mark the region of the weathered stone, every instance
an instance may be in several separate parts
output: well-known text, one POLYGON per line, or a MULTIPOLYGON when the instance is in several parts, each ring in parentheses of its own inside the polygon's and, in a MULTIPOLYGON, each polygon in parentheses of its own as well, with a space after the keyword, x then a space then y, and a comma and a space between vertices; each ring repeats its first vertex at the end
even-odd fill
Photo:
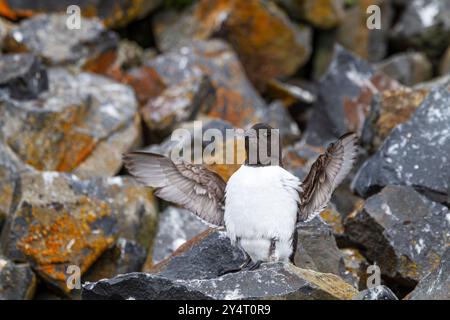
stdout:
POLYGON ((284 168, 296 176, 303 180, 307 175, 312 165, 319 155, 323 153, 326 150, 322 147, 317 147, 313 146, 303 143, 299 143, 286 147, 283 151, 283 156, 282 160, 284 168))
POLYGON ((422 278, 416 287, 406 298, 412 300, 450 300, 450 249, 447 248, 441 260, 441 262, 438 268, 422 278))
POLYGON ((369 264, 362 254, 357 249, 349 248, 345 248, 340 250, 342 254, 344 259, 345 271, 343 277, 345 279, 350 283, 356 288, 360 290, 366 288, 367 284, 366 285, 368 275, 367 270, 369 264))
POLYGON ((450 92, 447 87, 439 87, 430 92, 410 119, 393 129, 378 152, 366 161, 359 170, 353 182, 352 188, 360 195, 365 197, 389 184, 397 184, 413 186, 439 202, 450 202, 449 195, 450 168, 447 163, 450 152, 450 131, 449 127, 450 117, 449 107, 450 101, 450 92))
MULTIPOLYGON (((84 16, 89 17, 95 16, 100 18, 108 27, 117 27, 125 25, 133 20, 142 18, 157 8, 162 2, 162 0, 141 1, 137 0, 86 0, 84 1, 77 1, 76 5, 80 7, 81 12, 84 16)), ((42 13, 66 13, 68 7, 75 3, 69 0, 51 0, 44 1, 22 0, 10 0, 2 1, 0 8, 0 14, 11 19, 15 19, 37 14, 42 13)), ((86 19, 85 18, 81 20, 82 26, 86 19)), ((75 13, 70 12, 71 16, 75 13)))
POLYGON ((394 293, 387 287, 383 285, 382 285, 368 289, 362 291, 355 296, 354 295, 353 300, 398 300, 398 299, 394 293))
POLYGON ((440 62, 439 69, 439 74, 441 75, 450 74, 450 46, 449 46, 443 55, 440 62))
POLYGON ((200 220, 192 213, 187 210, 171 206, 168 206, 161 214, 158 226, 158 231, 154 241, 152 252, 152 261, 154 264, 158 263, 172 254, 177 249, 187 241, 193 238, 207 229, 207 225, 200 220))
POLYGON ((172 86, 186 86, 187 82, 207 76, 211 81, 215 90, 215 101, 208 115, 228 121, 237 127, 241 127, 258 122, 266 106, 264 101, 255 90, 247 79, 240 63, 236 56, 227 44, 219 40, 214 40, 205 42, 196 41, 184 47, 164 54, 145 62, 145 66, 154 69, 167 87, 172 86))
POLYGON ((41 92, 48 90, 48 79, 46 70, 37 58, 30 54, 9 54, 9 55, 0 55, 0 90, 6 90, 7 93, 11 98, 19 100, 27 100, 37 98, 41 92))
POLYGON ((278 100, 282 101, 283 105, 287 107, 290 107, 296 103, 312 104, 316 99, 315 94, 308 89, 310 88, 305 88, 300 85, 296 83, 289 82, 282 82, 275 79, 271 79, 267 84, 265 95, 268 99, 274 100, 278 100))
POLYGON ((47 282, 57 287, 62 291, 67 293, 71 291, 66 285, 66 268, 70 265, 77 265, 83 274, 105 250, 113 244, 118 234, 127 238, 138 241, 154 233, 156 218, 148 196, 151 192, 124 178, 97 178, 89 180, 80 180, 76 176, 54 172, 23 174, 21 181, 21 187, 14 196, 19 200, 13 214, 9 217, 2 234, 1 246, 5 255, 15 261, 28 261, 36 272, 47 282))
POLYGON ((450 74, 447 74, 422 83, 417 84, 412 88, 417 89, 419 89, 432 90, 440 86, 446 86, 450 88, 450 74))
POLYGON ((426 56, 426 55, 420 52, 409 52, 405 53, 401 53, 393 55, 376 65, 376 70, 382 72, 392 78, 407 86, 411 86, 424 81, 431 79, 433 75, 433 66, 426 56))
POLYGON ((81 29, 69 29, 66 24, 68 18, 66 14, 52 14, 50 15, 38 15, 29 19, 25 19, 16 27, 12 29, 4 44, 5 50, 12 52, 21 52, 25 51, 30 52, 42 58, 44 62, 50 65, 76 65, 80 67, 101 56, 110 54, 117 49, 118 41, 116 34, 106 29, 101 22, 96 19, 82 19, 81 29))
POLYGON ((357 290, 335 275, 317 272, 310 270, 298 268, 290 264, 272 263, 264 265, 256 271, 248 271, 229 274, 215 279, 193 280, 179 280, 169 279, 159 275, 153 275, 142 273, 133 273, 99 281, 95 283, 87 283, 83 285, 82 298, 87 300, 94 299, 159 299, 163 300, 180 299, 224 299, 228 300, 249 299, 284 299, 311 300, 315 299, 328 300, 348 300, 357 294, 357 290))
POLYGON ((383 90, 392 89, 399 87, 397 82, 380 74, 375 74, 372 67, 366 62, 358 58, 340 46, 336 46, 332 62, 329 66, 327 73, 323 76, 320 82, 318 98, 317 102, 314 104, 312 116, 306 131, 306 142, 315 146, 322 146, 336 139, 346 132, 351 131, 361 133, 365 119, 370 109, 370 103, 373 95, 383 90))
POLYGON ((392 15, 391 1, 383 0, 360 0, 353 2, 353 5, 346 9, 342 21, 337 30, 337 41, 349 50, 355 53, 362 58, 372 62, 380 60, 384 58, 387 52, 387 45, 392 15), (375 28, 370 29, 368 26, 370 16, 373 15, 373 11, 368 11, 368 7, 374 5, 378 6, 380 10, 381 25, 379 29, 375 28))
POLYGON ((198 113, 207 114, 215 104, 216 100, 216 91, 209 77, 204 76, 202 77, 195 77, 188 79, 177 85, 173 85, 164 90, 161 94, 154 98, 149 100, 141 109, 142 118, 147 126, 151 131, 155 131, 168 133, 172 132, 177 123, 195 119, 198 113))
POLYGON ((291 75, 308 60, 311 51, 310 36, 310 30, 306 27, 300 27, 290 22, 288 18, 273 3, 259 0, 240 1, 236 0, 200 0, 185 12, 181 17, 176 13, 166 13, 158 18, 154 29, 158 45, 163 51, 184 45, 194 39, 204 40, 214 37, 221 37, 230 43, 239 56, 249 77, 259 88, 263 88, 266 81, 272 78, 283 77, 291 75))
POLYGON ((296 122, 293 120, 288 111, 284 106, 282 102, 278 101, 273 101, 268 107, 265 111, 262 117, 263 122, 268 124, 274 128, 280 129, 279 131, 282 141, 281 141, 283 145, 287 145, 294 142, 300 138, 300 130, 296 122))
POLYGON ((14 28, 14 24, 13 24, 7 20, 2 17, 0 17, 0 49, 2 49, 4 40, 7 36, 11 29, 14 28))
POLYGON ((294 264, 299 267, 325 273, 331 273, 340 276, 344 276, 344 261, 341 253, 336 245, 336 241, 333 235, 333 229, 320 218, 316 217, 312 221, 302 225, 297 230, 298 239, 297 242, 297 250, 294 256, 294 264))
POLYGON ((17 300, 32 299, 35 291, 36 283, 36 276, 27 264, 16 264, 0 256, 0 300, 17 300))
POLYGON ((8 146, 26 163, 40 170, 72 171, 79 165, 87 160, 91 163, 86 164, 86 170, 95 175, 114 174, 118 171, 121 165, 121 160, 116 154, 125 152, 132 146, 139 137, 138 123, 135 118, 137 110, 137 104, 134 94, 130 88, 100 76, 87 73, 81 73, 75 76, 65 70, 57 68, 49 70, 49 90, 41 94, 38 99, 27 101, 18 101, 5 96, 0 99, 0 135, 8 146), (103 161, 105 155, 110 157, 100 171, 90 170, 93 161, 97 163, 103 161), (97 147, 103 149, 103 153, 95 152, 97 147), (114 142, 119 136, 123 141, 114 142), (99 143, 109 141, 100 147, 99 143), (121 130, 130 130, 126 134, 121 130), (97 159, 88 159, 91 155, 97 159))
POLYGON ((82 281, 97 281, 101 279, 110 278, 114 277, 120 274, 124 274, 134 272, 139 272, 141 271, 147 257, 147 250, 142 246, 132 241, 123 238, 119 238, 112 248, 107 249, 89 269, 83 277, 82 281))
POLYGON ((286 9, 287 14, 295 19, 304 20, 316 27, 326 29, 335 27, 340 23, 344 16, 344 1, 340 0, 278 0, 277 2, 286 9))
POLYGON ((384 141, 395 127, 408 120, 420 105, 428 94, 429 90, 423 89, 419 89, 415 90, 407 88, 402 88, 395 90, 386 90, 374 97, 371 106, 370 113, 367 118, 364 127, 361 139, 365 148, 372 152, 378 150, 384 141))
POLYGON ((354 241, 365 248, 365 255, 379 266, 383 275, 409 285, 418 281, 431 271, 435 269, 444 258, 443 254, 448 243, 449 235, 449 222, 450 212, 446 207, 425 198, 410 187, 400 186, 387 186, 379 193, 367 199, 364 206, 350 215, 345 223, 346 234, 354 241))
POLYGON ((424 52, 431 57, 435 58, 441 55, 450 43, 450 22, 448 18, 450 15, 450 2, 446 1, 422 0, 408 1, 408 5, 393 28, 391 35, 393 39, 393 43, 397 49, 403 49, 411 47, 424 52))

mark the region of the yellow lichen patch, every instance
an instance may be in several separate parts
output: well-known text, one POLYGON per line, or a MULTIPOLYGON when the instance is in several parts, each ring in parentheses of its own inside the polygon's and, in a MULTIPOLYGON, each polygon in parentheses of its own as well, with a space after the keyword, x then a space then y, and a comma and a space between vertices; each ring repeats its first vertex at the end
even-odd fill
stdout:
POLYGON ((320 289, 328 293, 337 299, 344 300, 351 300, 358 292, 355 288, 336 275, 328 273, 322 273, 307 269, 303 269, 296 267, 293 265, 289 265, 289 270, 290 270, 320 289))
POLYGON ((336 211, 330 208, 327 208, 320 213, 320 215, 333 229, 336 234, 342 234, 344 233, 344 229, 341 215, 336 211))
MULTIPOLYGON (((114 242, 114 237, 110 235, 105 235, 102 229, 93 229, 92 224, 96 221, 111 214, 111 209, 105 202, 95 201, 83 196, 78 203, 60 207, 53 205, 36 205, 31 207, 31 213, 27 220, 29 225, 26 235, 17 241, 17 248, 32 261, 37 271, 41 272, 44 277, 53 279, 62 282, 66 280, 65 266, 72 264, 80 267, 81 272, 85 272, 104 250, 114 242)), ((66 290, 65 285, 61 284, 61 289, 66 290)))

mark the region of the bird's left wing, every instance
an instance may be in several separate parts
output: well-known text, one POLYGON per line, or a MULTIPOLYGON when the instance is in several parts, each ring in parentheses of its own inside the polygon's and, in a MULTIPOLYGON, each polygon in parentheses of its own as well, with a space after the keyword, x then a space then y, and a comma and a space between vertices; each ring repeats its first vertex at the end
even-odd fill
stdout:
POLYGON ((335 142, 329 145, 325 153, 319 156, 312 166, 309 173, 302 184, 303 191, 300 196, 300 202, 298 214, 298 222, 309 221, 321 212, 327 205, 333 192, 351 170, 353 166, 357 152, 357 136, 353 133, 347 133, 341 137, 335 142))
POLYGON ((181 161, 176 163, 164 156, 156 154, 143 152, 130 152, 124 156, 124 163, 129 172, 140 182, 147 186, 155 188, 155 195, 165 200, 179 205, 191 211, 207 223, 217 226, 222 226, 224 222, 224 196, 226 184, 220 176, 201 165, 195 165, 181 161))

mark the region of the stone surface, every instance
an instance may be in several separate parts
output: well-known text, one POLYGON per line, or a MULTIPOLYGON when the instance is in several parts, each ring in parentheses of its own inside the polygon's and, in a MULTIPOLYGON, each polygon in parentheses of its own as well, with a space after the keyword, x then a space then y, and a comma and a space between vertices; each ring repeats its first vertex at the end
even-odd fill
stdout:
POLYGON ((293 79, 289 82, 283 82, 275 79, 271 79, 267 84, 265 93, 265 97, 273 101, 277 100, 281 101, 284 106, 289 108, 298 103, 303 103, 307 105, 312 104, 316 99, 315 92, 314 92, 303 84, 301 79, 293 79))
POLYGON ((410 47, 425 51, 430 56, 435 58, 442 54, 450 43, 450 22, 448 18, 450 15, 450 2, 446 1, 422 0, 413 0, 408 2, 407 6, 402 14, 393 28, 391 35, 393 42, 397 49, 404 49, 410 47))
POLYGON ((123 238, 119 238, 112 248, 107 249, 89 269, 82 279, 82 282, 89 281, 97 281, 101 279, 110 278, 122 274, 141 271, 147 257, 147 250, 142 246, 132 241, 123 238))
POLYGON ((441 261, 445 260, 444 254, 449 238, 449 222, 450 212, 446 207, 427 199, 410 187, 400 186, 387 186, 379 193, 367 199, 364 206, 350 215, 347 219, 345 225, 346 234, 354 241, 365 248, 365 254, 369 260, 379 265, 382 274, 398 281, 403 281, 406 285, 410 285, 420 280, 428 273, 437 267, 441 261))
POLYGON ((179 299, 224 299, 228 300, 249 299, 269 299, 284 300, 288 299, 305 300, 317 299, 330 300, 348 300, 357 294, 357 290, 350 286, 337 276, 330 274, 321 273, 305 269, 301 269, 289 264, 273 263, 262 266, 259 270, 234 273, 216 279, 194 280, 172 280, 159 275, 151 275, 143 273, 133 273, 99 281, 100 282, 83 284, 82 298, 87 300, 96 299, 160 299, 164 300, 179 299))
POLYGON ((194 120, 199 113, 206 114, 210 112, 216 101, 216 91, 209 77, 207 76, 189 78, 177 85, 172 85, 167 88, 156 97, 148 100, 146 104, 141 109, 142 117, 148 129, 152 131, 171 133, 178 123, 189 120, 194 120))
POLYGON ((370 112, 365 122, 361 139, 364 147, 373 152, 379 149, 384 141, 389 135, 393 129, 410 118, 423 101, 429 92, 429 90, 423 89, 417 89, 401 88, 394 90, 386 90, 382 92, 372 100, 370 112))
POLYGON ((265 103, 247 79, 240 63, 236 56, 227 44, 219 40, 197 41, 183 47, 146 61, 144 65, 155 70, 166 86, 179 86, 195 79, 205 76, 209 77, 215 90, 215 101, 209 113, 210 116, 219 118, 228 121, 239 128, 259 121, 263 111, 266 107, 265 103))
POLYGON ((423 278, 420 281, 417 286, 407 297, 407 299, 414 300, 450 300, 450 249, 447 249, 442 258, 441 263, 437 269, 431 272, 423 278))
POLYGON ((392 14, 391 1, 385 0, 361 0, 359 1, 351 1, 351 5, 345 10, 344 18, 338 27, 336 36, 339 43, 362 58, 372 62, 378 61, 384 58, 387 52, 388 46, 389 27, 392 19, 392 14), (381 29, 369 29, 367 24, 369 16, 373 14, 373 12, 368 13, 367 8, 372 5, 377 5, 380 9, 381 29))
POLYGON ((207 225, 205 224, 192 213, 187 210, 171 206, 169 206, 161 213, 158 225, 158 231, 154 241, 152 259, 153 263, 156 264, 169 256, 177 249, 187 241, 193 238, 207 229, 207 225))
POLYGON ((262 121, 279 130, 283 145, 287 145, 299 140, 300 136, 300 130, 296 122, 292 118, 287 110, 281 101, 273 101, 268 107, 265 111, 262 117, 262 121))
POLYGON ((17 300, 32 299, 35 291, 36 283, 36 277, 28 264, 16 264, 0 256, 0 300, 17 300))
POLYGON ((27 100, 37 98, 41 92, 48 90, 48 79, 46 70, 39 60, 34 56, 30 54, 9 54, 0 56, 0 91, 6 90, 6 92, 11 98, 19 100, 27 100))
POLYGON ((15 190, 14 197, 18 200, 12 214, 8 219, 2 233, 1 247, 4 255, 15 261, 27 261, 40 276, 48 283, 58 287, 62 291, 67 293, 71 290, 66 285, 66 269, 68 265, 77 265, 83 274, 103 252, 112 245, 118 235, 137 241, 148 237, 155 232, 155 212, 148 209, 152 204, 147 196, 150 191, 122 178, 97 178, 89 180, 80 180, 76 176, 54 172, 22 174, 21 188, 15 190))
MULTIPOLYGON (((96 16, 103 20, 104 23, 110 27, 115 27, 122 26, 136 19, 142 18, 157 8, 162 2, 162 0, 141 1, 137 0, 84 0, 75 2, 80 7, 82 15, 91 17, 96 16)), ((45 1, 21 0, 2 1, 0 8, 0 14, 11 19, 15 19, 41 13, 66 13, 68 7, 75 3, 70 0, 50 0, 45 1)))
POLYGON ((367 287, 367 279, 368 275, 367 270, 369 264, 367 261, 358 249, 350 248, 344 248, 340 250, 343 256, 345 268, 345 270, 343 278, 353 285, 356 289, 362 290, 367 287))
POLYGON ((387 287, 383 285, 382 285, 375 287, 361 291, 357 295, 353 297, 353 300, 398 300, 398 299, 394 293, 387 287))
POLYGON ((298 235, 297 246, 297 250, 294 256, 294 264, 299 267, 325 273, 331 273, 340 276, 344 276, 344 261, 341 253, 336 244, 336 241, 333 234, 333 229, 320 218, 317 217, 308 223, 300 226, 297 230, 298 235))
POLYGON ((449 191, 450 171, 447 163, 450 152, 450 130, 448 124, 450 120, 450 114, 448 106, 450 102, 450 92, 447 87, 438 87, 429 93, 420 106, 409 120, 393 129, 378 152, 366 161, 359 170, 353 182, 353 189, 362 196, 366 196, 389 184, 401 184, 415 187, 439 202, 449 202, 449 191))
POLYGON ((318 99, 313 107, 313 112, 306 131, 306 143, 316 146, 322 146, 336 139, 348 131, 353 131, 360 134, 362 130, 365 119, 370 109, 370 103, 373 95, 383 90, 392 89, 399 87, 398 83, 383 75, 376 74, 371 66, 366 62, 355 56, 340 46, 336 46, 334 52, 334 56, 326 74, 320 79, 318 99))
POLYGON ((101 56, 116 50, 118 45, 118 40, 116 34, 105 29, 101 22, 96 19, 82 19, 81 29, 70 29, 66 26, 67 14, 51 14, 49 15, 38 15, 29 19, 25 19, 16 27, 12 29, 4 44, 5 51, 14 52, 21 52, 25 51, 30 52, 42 58, 44 62, 50 65, 76 65, 80 67, 101 56))
POLYGON ((98 170, 89 170, 90 164, 86 164, 86 170, 95 175, 113 175, 120 169, 121 161, 119 153, 126 152, 139 138, 138 124, 136 120, 137 104, 134 94, 130 88, 100 76, 88 73, 81 73, 74 76, 64 69, 57 68, 49 70, 49 90, 41 94, 38 99, 26 101, 19 101, 6 96, 0 97, 0 136, 5 142, 23 161, 39 170, 73 171, 79 165, 86 161, 99 162, 104 161, 104 156, 108 156, 108 161, 98 170), (95 152, 97 147, 102 148, 102 152, 95 152), (109 140, 107 143, 100 147, 100 143, 109 140), (131 130, 124 135, 122 130, 131 130), (111 141, 120 137, 120 141, 111 141), (97 159, 88 159, 92 156, 97 159))
POLYGON ((311 51, 310 36, 310 30, 306 27, 300 27, 292 22, 272 3, 259 0, 240 1, 236 0, 200 0, 184 13, 181 17, 176 13, 165 14, 158 19, 154 29, 158 45, 163 51, 186 44, 192 39, 206 39, 219 36, 229 42, 239 56, 249 77, 259 88, 263 88, 267 79, 282 77, 291 75, 308 60, 311 51))
POLYGON ((344 1, 340 0, 276 0, 285 10, 287 14, 295 19, 304 20, 316 27, 326 29, 336 27, 340 23, 344 16, 344 1))
POLYGON ((393 55, 376 65, 376 70, 380 71, 403 84, 409 86, 431 79, 433 75, 433 66, 426 56, 426 55, 420 52, 409 52, 405 53, 401 53, 393 55))
POLYGON ((439 74, 442 75, 450 74, 450 46, 449 46, 443 55, 440 62, 439 69, 439 74))

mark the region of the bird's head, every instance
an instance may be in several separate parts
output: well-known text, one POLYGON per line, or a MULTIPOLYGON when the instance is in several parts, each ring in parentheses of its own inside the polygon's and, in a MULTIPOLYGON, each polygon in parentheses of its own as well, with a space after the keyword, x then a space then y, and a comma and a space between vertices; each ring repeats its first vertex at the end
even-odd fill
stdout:
POLYGON ((281 165, 281 141, 279 129, 276 129, 265 123, 257 123, 244 132, 246 157, 245 164, 251 166, 260 166, 281 165))

